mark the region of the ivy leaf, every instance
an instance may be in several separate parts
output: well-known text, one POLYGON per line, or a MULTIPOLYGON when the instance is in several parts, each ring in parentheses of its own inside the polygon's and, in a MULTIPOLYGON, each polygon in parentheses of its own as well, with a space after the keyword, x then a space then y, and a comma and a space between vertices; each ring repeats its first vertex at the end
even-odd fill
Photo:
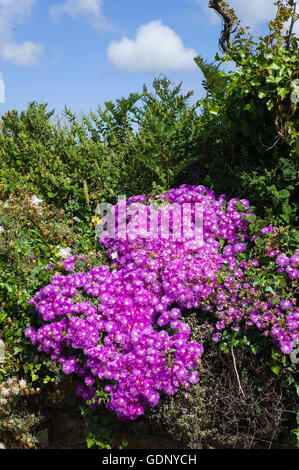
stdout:
POLYGON ((267 93, 266 92, 261 90, 260 92, 259 90, 258 96, 261 100, 262 99, 266 97, 267 95, 267 93))
POLYGON ((288 88, 282 87, 278 87, 277 90, 279 96, 283 99, 290 93, 290 90, 288 88))
POLYGON ((86 439, 87 447, 90 448, 95 444, 95 440, 92 438, 88 438, 86 439))
POLYGON ((209 112, 213 115, 218 115, 219 111, 219 106, 216 104, 211 104, 213 105, 209 105, 209 112))
POLYGON ((222 343, 221 342, 220 347, 221 351, 225 353, 226 354, 230 353, 229 352, 229 350, 226 342, 222 343))
POLYGON ((246 111, 252 112, 254 108, 252 104, 253 103, 248 103, 244 106, 243 110, 246 111))
POLYGON ((271 368, 272 372, 276 375, 278 375, 280 371, 280 367, 278 366, 272 366, 271 368))
POLYGON ((272 110, 274 107, 274 101, 272 101, 271 99, 267 101, 267 107, 269 111, 273 111, 272 110))
POLYGON ((269 68, 272 70, 280 70, 280 68, 276 63, 272 63, 269 68))

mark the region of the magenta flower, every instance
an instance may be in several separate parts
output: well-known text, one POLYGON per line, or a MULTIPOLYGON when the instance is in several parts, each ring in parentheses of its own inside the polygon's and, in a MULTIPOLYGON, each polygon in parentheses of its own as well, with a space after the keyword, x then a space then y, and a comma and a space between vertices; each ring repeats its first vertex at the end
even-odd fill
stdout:
POLYGON ((267 226, 260 230, 262 231, 259 231, 263 234, 273 233, 274 231, 278 229, 279 228, 274 226, 268 225, 270 226, 267 226))
POLYGON ((286 354, 288 354, 292 352, 293 348, 291 342, 283 342, 280 344, 281 350, 282 352, 286 354))
POLYGON ((49 265, 46 265, 44 269, 47 270, 52 270, 53 269, 53 265, 51 264, 47 264, 49 265))
POLYGON ((280 303, 281 308, 283 308, 285 310, 291 309, 293 306, 292 302, 289 300, 282 300, 280 303))
MULTIPOLYGON (((246 242, 257 238, 248 236, 249 201, 234 198, 223 205, 225 194, 216 199, 214 192, 202 186, 183 185, 162 194, 158 199, 183 207, 185 203, 190 204, 190 226, 194 228, 196 219, 195 204, 203 206, 203 243, 198 246, 191 230, 185 234, 183 230, 179 237, 175 236, 175 216, 170 217, 168 234, 162 216, 162 210, 157 214, 160 230, 157 237, 145 237, 145 226, 141 235, 129 233, 122 238, 103 235, 99 241, 111 256, 111 266, 96 266, 86 272, 76 272, 77 258, 84 262, 84 255, 71 256, 71 249, 61 253, 66 274, 53 276, 50 284, 39 291, 30 301, 43 325, 36 331, 32 328, 25 329, 25 334, 37 347, 59 363, 64 374, 74 374, 83 381, 76 392, 95 407, 103 404, 120 419, 136 419, 143 414, 148 406, 157 406, 162 393, 173 395, 182 387, 186 392, 199 381, 198 367, 203 353, 203 345, 193 339, 188 317, 203 312, 208 319, 201 327, 214 342, 220 341, 222 330, 238 331, 242 328, 254 328, 274 342, 285 354, 289 354, 290 344, 298 330, 298 314, 288 299, 281 298, 279 289, 262 292, 262 301, 257 300, 261 293, 252 273, 252 265, 258 273, 263 269, 257 260, 246 257, 246 242), (96 389, 103 386, 107 396, 99 397, 96 389), (243 209, 239 212, 237 203, 242 203, 243 209)), ((284 278, 295 279, 298 274, 297 266, 298 256, 297 251, 290 259, 279 252, 275 262, 284 278)), ((133 213, 124 215, 117 204, 114 208, 117 229, 122 224, 131 222, 133 213)), ((138 203, 146 203, 150 212, 150 200, 146 195, 131 197, 126 203, 131 212, 138 203)), ((262 233, 272 233, 275 227, 269 226, 262 233)), ((205 339, 204 333, 199 332, 199 338, 205 339)))
POLYGON ((276 264, 280 267, 286 267, 289 263, 289 259, 286 255, 282 254, 283 255, 278 255, 276 259, 276 264))

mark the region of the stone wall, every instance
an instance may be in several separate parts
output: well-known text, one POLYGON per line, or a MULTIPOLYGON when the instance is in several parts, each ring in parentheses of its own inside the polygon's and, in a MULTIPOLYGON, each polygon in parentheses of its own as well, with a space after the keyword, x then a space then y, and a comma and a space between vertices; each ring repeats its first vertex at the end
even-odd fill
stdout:
MULTIPOLYGON (((44 420, 40 427, 36 429, 35 436, 38 440, 40 448, 49 449, 82 449, 87 448, 86 439, 92 428, 90 418, 81 416, 80 406, 84 405, 82 399, 76 395, 76 390, 78 383, 70 379, 59 385, 49 386, 48 397, 45 397, 43 410, 44 420), (47 407, 47 403, 52 405, 47 407)), ((166 435, 160 427, 155 427, 142 417, 135 421, 121 422, 113 415, 112 415, 104 408, 98 410, 99 422, 101 421, 101 415, 105 420, 109 415, 109 423, 106 427, 105 437, 109 442, 113 442, 113 447, 118 448, 124 438, 128 443, 127 449, 181 449, 180 443, 174 441, 166 435)))

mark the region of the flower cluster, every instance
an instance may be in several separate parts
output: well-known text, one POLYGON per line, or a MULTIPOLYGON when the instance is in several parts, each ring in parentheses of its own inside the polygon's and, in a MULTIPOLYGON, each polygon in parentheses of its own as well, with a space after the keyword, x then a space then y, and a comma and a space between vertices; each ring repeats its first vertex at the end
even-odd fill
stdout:
POLYGON ((219 341, 222 331, 230 327, 235 331, 239 331, 241 327, 254 327, 261 331, 263 336, 271 338, 272 342, 278 345, 281 351, 286 354, 290 354, 299 341, 298 326, 299 328, 299 309, 296 307, 294 298, 283 298, 278 290, 274 291, 269 283, 267 291, 253 287, 256 276, 257 278, 255 269, 259 267, 251 260, 249 262, 239 263, 240 267, 236 276, 236 271, 225 277, 224 283, 220 283, 218 287, 210 297, 208 305, 202 305, 203 310, 216 312, 217 321, 215 326, 216 332, 213 333, 213 341, 219 341))
MULTIPOLYGON (((233 199, 227 202, 224 194, 216 199, 214 192, 202 186, 182 186, 158 196, 164 203, 157 215, 160 229, 154 236, 147 236, 150 228, 148 213, 152 200, 145 195, 128 198, 125 215, 118 204, 114 208, 117 232, 126 223, 130 228, 125 237, 102 235, 99 242, 110 252, 111 266, 97 266, 86 272, 73 272, 78 259, 83 260, 84 256, 76 255, 63 261, 67 275, 55 274, 50 284, 39 291, 31 301, 44 323, 38 330, 27 328, 25 334, 38 348, 60 362, 65 374, 75 373, 83 380, 77 392, 94 407, 103 403, 103 395, 110 395, 105 405, 121 419, 135 419, 142 414, 147 406, 156 406, 162 393, 173 394, 180 388, 188 389, 200 379, 197 370, 204 347, 192 339, 192 332, 183 315, 185 309, 202 309, 217 317, 215 340, 219 339, 222 330, 229 325, 237 330, 242 325, 254 325, 265 333, 270 331, 273 341, 279 343, 283 352, 291 352, 291 339, 297 339, 298 313, 291 301, 283 298, 278 306, 276 295, 264 302, 255 301, 251 269, 259 266, 256 260, 239 262, 239 257, 246 249, 246 243, 253 239, 247 235, 251 214, 248 200, 233 199), (170 215, 168 228, 160 222, 169 206, 182 208, 186 203, 190 204, 190 218, 178 236, 175 217, 170 215), (201 206, 203 224, 202 243, 198 243, 196 231, 196 204, 201 206), (135 217, 142 210, 144 219, 135 217), (138 221, 144 224, 138 227, 138 221), (222 279, 223 270, 226 274, 222 279)), ((297 274, 298 252, 287 262, 297 274)), ((272 229, 263 233, 272 233, 272 229)))
POLYGON ((25 401, 25 397, 37 393, 40 389, 34 389, 29 387, 25 379, 19 379, 16 377, 11 377, 4 379, 0 385, 0 449, 10 448, 14 447, 31 448, 35 447, 36 443, 36 439, 31 434, 32 430, 40 421, 40 419, 37 415, 28 413, 26 409, 25 401))
POLYGON ((283 272, 287 273, 290 278, 296 280, 298 280, 299 276, 299 249, 297 249, 294 254, 290 257, 280 252, 276 258, 276 264, 278 267, 277 271, 279 272, 283 272))
POLYGON ((9 397, 14 396, 18 396, 25 388, 26 390, 27 385, 26 381, 23 379, 19 380, 15 377, 11 377, 6 380, 6 381, 1 383, 0 386, 0 408, 5 405, 9 403, 8 402, 9 397))
POLYGON ((78 392, 86 401, 94 398, 97 405, 95 381, 108 382, 104 389, 110 394, 110 400, 106 406, 122 418, 134 419, 144 412, 144 408, 148 405, 154 406, 159 402, 159 391, 171 394, 178 390, 180 384, 187 389, 198 380, 197 366, 203 350, 202 345, 190 340, 190 328, 182 321, 180 311, 174 308, 167 310, 172 300, 163 296, 159 299, 159 294, 152 284, 144 280, 144 272, 133 267, 111 273, 107 266, 97 266, 87 273, 77 273, 66 276, 54 275, 51 284, 40 291, 31 302, 35 304, 38 313, 46 323, 37 331, 32 328, 27 328, 25 333, 38 348, 61 362, 63 372, 67 374, 75 373, 84 378, 85 386, 79 387, 78 392), (173 334, 156 326, 168 322, 173 334), (72 298, 80 293, 83 301, 76 303, 72 298), (90 300, 83 300, 84 296, 90 300))

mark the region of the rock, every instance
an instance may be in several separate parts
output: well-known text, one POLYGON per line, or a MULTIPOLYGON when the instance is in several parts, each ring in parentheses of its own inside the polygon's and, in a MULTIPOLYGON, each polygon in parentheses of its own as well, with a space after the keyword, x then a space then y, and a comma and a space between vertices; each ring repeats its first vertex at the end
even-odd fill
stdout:
POLYGON ((86 438, 89 433, 89 430, 87 424, 83 419, 79 413, 73 412, 62 412, 52 418, 49 430, 49 444, 48 448, 75 449, 86 448, 86 438))
MULTIPOLYGON (((84 403, 80 397, 75 393, 78 385, 77 381, 68 380, 63 383, 56 384, 51 387, 52 393, 51 407, 46 406, 43 410, 45 420, 42 425, 37 431, 35 435, 39 442, 39 448, 56 449, 87 449, 86 439, 91 432, 96 432, 93 422, 88 416, 81 416, 80 407, 84 403)), ((153 428, 152 424, 146 419, 142 417, 135 421, 129 420, 121 423, 118 418, 103 407, 96 412, 99 428, 101 431, 99 438, 111 444, 116 449, 122 445, 123 440, 128 442, 127 449, 178 449, 182 448, 181 444, 171 439, 162 428, 153 428)))
POLYGON ((39 447, 43 449, 48 447, 49 442, 48 435, 48 429, 46 428, 36 433, 35 437, 37 438, 39 445, 39 447))

